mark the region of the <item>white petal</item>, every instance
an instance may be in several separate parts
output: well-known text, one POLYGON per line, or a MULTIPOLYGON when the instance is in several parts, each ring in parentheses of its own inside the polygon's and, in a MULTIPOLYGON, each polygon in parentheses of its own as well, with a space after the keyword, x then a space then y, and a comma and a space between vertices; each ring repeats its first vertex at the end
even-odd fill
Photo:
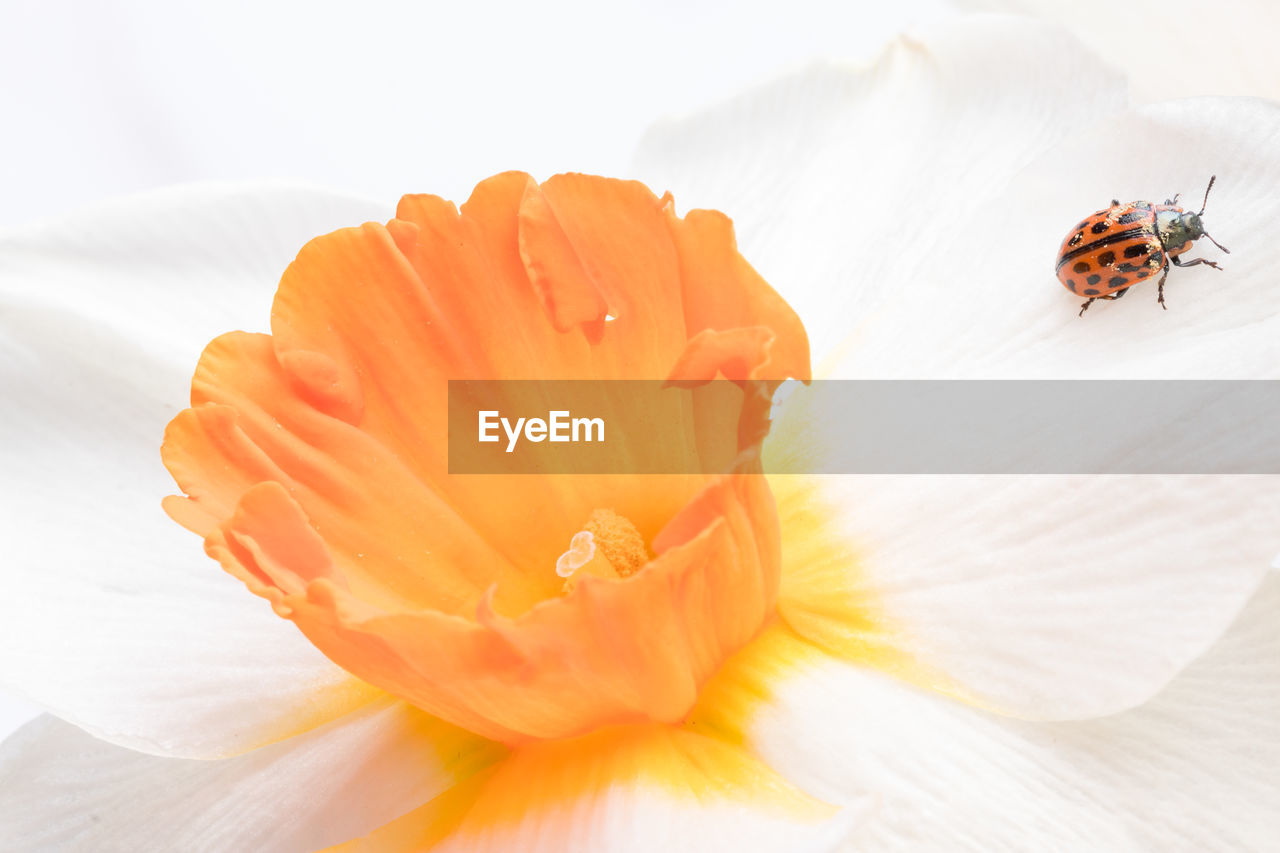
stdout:
MULTIPOLYGON (((978 206, 955 237, 955 252, 981 239, 982 223, 999 222, 1009 208, 1020 212, 1001 245, 1002 272, 897 282, 896 298, 887 300, 832 362, 840 376, 1191 378, 1280 378, 1280 312, 1276 312, 1269 231, 1257 224, 1280 218, 1280 158, 1269 141, 1280 134, 1280 109, 1257 102, 1212 99, 1155 106, 1109 120, 1113 137, 1091 130, 1053 148, 1014 176, 1000 195, 978 206), (1238 243, 1224 271, 1176 270, 1169 283, 1170 312, 1156 310, 1151 286, 1081 319, 1075 316, 1075 300, 1054 282, 1035 288, 1043 246, 1056 246, 1063 236, 1043 199, 1067 194, 1086 212, 1085 192, 1158 183, 1160 168, 1182 174, 1212 159, 1236 176, 1223 194, 1217 234, 1231 233, 1238 243), (1166 141, 1157 156, 1146 149, 1149 138, 1166 141)), ((1028 478, 825 479, 819 484, 839 511, 846 544, 860 555, 851 584, 873 589, 919 659, 957 681, 956 692, 1009 713, 1050 719, 1110 713, 1139 703, 1205 647, 1240 607, 1280 548, 1280 485, 1275 478, 1028 478)), ((784 414, 775 427, 775 446, 810 457, 810 470, 819 470, 824 444, 840 436, 814 436, 814 424, 784 414)))
MULTIPOLYGON (((931 280, 946 281, 975 267, 989 271, 989 251, 968 257, 954 254, 952 237, 979 199, 997 196, 1016 171, 1086 123, 1120 111, 1125 105, 1124 81, 1062 31, 1019 19, 964 20, 926 37, 899 39, 872 67, 828 66, 790 77, 694 118, 652 129, 637 155, 636 172, 658 190, 670 188, 680 206, 719 208, 734 218, 742 253, 798 311, 810 335, 820 374, 824 358, 855 329, 882 322, 872 309, 898 299, 905 285, 931 280)), ((1050 263, 1061 234, 1044 249, 1045 288, 1063 290, 1053 278, 1050 263)), ((991 224, 1002 248, 1010 241, 1007 220, 991 224)), ((915 320, 948 319, 940 310, 915 320)), ((895 347, 898 356, 915 357, 906 347, 895 347)))
MULTIPOLYGON (((1121 78, 1056 28, 1023 20, 974 19, 897 46, 870 69, 828 69, 782 81, 705 116, 655 131, 638 157, 642 174, 672 188, 683 203, 721 205, 736 219, 743 251, 799 310, 811 335, 821 375, 843 378, 1269 378, 1280 377, 1280 313, 1275 311, 1270 222, 1280 216, 1280 108, 1254 101, 1201 100, 1128 111, 1121 78), (1225 273, 1201 267, 1171 274, 1168 313, 1156 309, 1152 285, 1077 319, 1079 301, 1053 278, 1055 252, 1070 226, 1114 197, 1163 199, 1181 187, 1201 187, 1211 170, 1223 178, 1205 218, 1216 237, 1237 241, 1225 273)), ((1280 490, 1273 481, 966 478, 820 480, 834 524, 797 548, 825 546, 820 562, 853 609, 827 619, 820 597, 793 604, 790 618, 831 640, 851 612, 876 613, 892 640, 947 690, 1016 715, 1055 718, 1111 713, 1144 700, 1213 640, 1240 608, 1280 546, 1280 490)), ((809 421, 784 409, 775 423, 769 451, 809 461, 787 470, 820 471, 824 450, 809 421)))
POLYGON ((1280 496, 1272 478, 1228 477, 1012 477, 1008 478, 846 477, 804 481, 820 490, 816 496, 794 480, 778 483, 786 565, 780 606, 785 619, 801 633, 839 655, 866 660, 868 647, 890 649, 914 663, 901 674, 999 712, 1038 720, 1094 717, 1134 707, 1149 698, 1220 636, 1267 573, 1280 539, 1280 496), (804 521, 815 514, 832 520, 816 525, 804 521))
POLYGON ((978 18, 897 45, 871 68, 827 68, 788 78, 702 116, 653 130, 637 157, 639 173, 659 186, 670 186, 682 204, 720 207, 734 217, 743 252, 799 311, 813 342, 819 375, 832 377, 1255 378, 1280 376, 1280 314, 1274 307, 1272 232, 1267 226, 1280 212, 1280 157, 1271 141, 1280 130, 1280 106, 1250 99, 1200 99, 1135 109, 1126 107, 1122 79, 1059 30, 1022 19, 978 18), (1221 273, 1204 266, 1170 273, 1169 312, 1156 309, 1153 283, 1138 284, 1123 302, 1096 304, 1085 318, 1076 318, 1079 302, 1053 276, 1056 251, 1073 224, 1111 200, 1163 199, 1179 192, 1196 205, 1211 172, 1220 176, 1205 219, 1211 232, 1233 251, 1225 258, 1203 239, 1191 253, 1224 261, 1221 273))
POLYGON ((0 801, 0 847, 10 850, 72 851, 130 850, 135 851, 308 851, 360 835, 412 809, 501 757, 502 748, 427 717, 401 703, 384 701, 307 734, 239 757, 213 761, 153 757, 107 744, 48 716, 30 724, 0 747, 0 786, 7 794, 0 801))
POLYGON ((1274 36, 1280 29, 1280 7, 1269 0, 1218 0, 1211 8, 1196 0, 1130 0, 1121 4, 1104 0, 1074 0, 1070 4, 1046 0, 955 0, 961 8, 999 12, 1020 12, 1064 25, 1113 64, 1122 65, 1132 75, 1135 95, 1146 101, 1210 94, 1280 97, 1280 60, 1275 49, 1274 36))
POLYGON ((309 188, 274 184, 195 184, 156 191, 90 206, 58 219, 0 232, 0 293, 6 298, 52 305, 112 327, 148 349, 175 353, 183 367, 194 367, 194 360, 210 338, 230 329, 266 331, 273 293, 285 268, 306 241, 338 228, 391 217, 395 206, 309 188))
POLYGON ((998 718, 903 685, 874 672, 832 662, 817 666, 786 682, 770 684, 769 698, 750 723, 747 739, 765 758, 816 796, 879 795, 882 806, 863 825, 858 850, 1271 850, 1280 834, 1280 775, 1280 632, 1280 578, 1273 575, 1228 635, 1149 704, 1124 714, 1087 722, 1031 723, 998 718))
POLYGON ((1280 217, 1280 105, 1249 99, 1204 98, 1149 106, 1111 116, 1050 147, 990 192, 973 197, 937 245, 938 269, 914 277, 888 276, 894 295, 861 322, 848 324, 853 334, 827 368, 839 377, 1280 379, 1280 312, 1277 308, 1274 233, 1269 224, 1280 217), (1181 191, 1189 208, 1198 210, 1210 173, 1218 176, 1203 219, 1208 229, 1232 253, 1224 255, 1203 239, 1186 255, 1220 261, 1223 268, 1171 268, 1166 287, 1167 311, 1158 309, 1154 281, 1136 284, 1122 301, 1095 303, 1084 317, 1076 317, 1081 301, 1053 278, 1054 257, 1061 242, 1078 220, 1109 204, 1110 198, 1163 200, 1181 191), (988 243, 999 235, 998 264, 991 264, 988 243))
POLYGON ((341 850, 388 852, 432 850, 441 853, 560 853, 566 851, 697 853, 817 853, 836 849, 863 813, 862 803, 837 808, 807 796, 736 746, 693 732, 662 726, 605 730, 575 740, 542 742, 519 749, 493 771, 341 850))
POLYGON ((265 324, 276 279, 306 238, 363 216, 361 204, 305 191, 197 188, 139 197, 0 238, 0 384, 7 398, 0 420, 0 466, 6 473, 0 508, 6 551, 0 562, 0 680, 55 713, 112 742, 151 752, 204 757, 234 754, 322 723, 371 696, 203 554, 200 541, 164 517, 158 502, 175 488, 158 459, 164 424, 183 407, 196 356, 210 336, 246 319, 265 324))

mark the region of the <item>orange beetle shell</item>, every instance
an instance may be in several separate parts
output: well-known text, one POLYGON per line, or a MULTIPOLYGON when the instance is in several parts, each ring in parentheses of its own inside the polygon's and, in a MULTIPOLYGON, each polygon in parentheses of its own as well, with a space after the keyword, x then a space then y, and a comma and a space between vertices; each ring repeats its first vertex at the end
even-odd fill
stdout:
POLYGON ((1123 290, 1152 276, 1168 265, 1168 257, 1178 255, 1190 249, 1191 240, 1178 247, 1163 247, 1156 226, 1156 214, 1162 211, 1183 212, 1182 208, 1169 204, 1155 205, 1146 201, 1117 204, 1093 214, 1076 225, 1063 240, 1057 260, 1057 278, 1072 293, 1088 297, 1104 296, 1123 290))

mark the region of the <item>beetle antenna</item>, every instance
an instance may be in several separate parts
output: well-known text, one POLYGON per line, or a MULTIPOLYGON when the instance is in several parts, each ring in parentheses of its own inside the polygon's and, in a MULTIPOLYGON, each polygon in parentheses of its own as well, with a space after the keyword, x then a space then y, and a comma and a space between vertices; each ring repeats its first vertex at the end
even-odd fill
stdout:
POLYGON ((1210 177, 1211 178, 1205 193, 1204 199, 1201 210, 1198 215, 1202 215, 1204 211, 1207 204, 1207 198, 1216 180, 1216 175, 1210 177))
POLYGON ((1204 232, 1203 236, 1207 237, 1213 244, 1223 252, 1229 254, 1231 250, 1229 250, 1220 244, 1206 232, 1204 232))

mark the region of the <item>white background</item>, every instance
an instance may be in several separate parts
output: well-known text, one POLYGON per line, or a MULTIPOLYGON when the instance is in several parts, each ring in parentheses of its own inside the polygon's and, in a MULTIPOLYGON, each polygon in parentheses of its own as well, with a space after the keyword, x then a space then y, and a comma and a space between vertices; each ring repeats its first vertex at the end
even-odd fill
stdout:
MULTIPOLYGON (((541 177, 568 170, 625 176, 637 140, 651 122, 697 109, 819 58, 866 59, 897 29, 940 11, 945 0, 877 2, 710 2, 659 0, 637 3, 419 3, 125 2, 0 0, 0 229, 49 218, 86 203, 161 186, 194 181, 290 180, 386 200, 388 207, 404 192, 433 192, 461 202, 478 179, 514 167, 541 177)), ((0 738, 37 713, 37 707, 0 689, 0 738)))
POLYGON ((293 179, 391 200, 408 191, 429 191, 462 201, 479 178, 518 167, 542 177, 564 169, 621 175, 644 128, 656 118, 687 112, 818 57, 861 57, 870 54, 902 23, 943 5, 943 0, 740 3, 659 0, 621 4, 593 2, 409 3, 136 2, 3 1, 0 5, 0 116, 6 130, 0 138, 0 227, 55 215, 83 202, 162 185, 199 180, 293 179))

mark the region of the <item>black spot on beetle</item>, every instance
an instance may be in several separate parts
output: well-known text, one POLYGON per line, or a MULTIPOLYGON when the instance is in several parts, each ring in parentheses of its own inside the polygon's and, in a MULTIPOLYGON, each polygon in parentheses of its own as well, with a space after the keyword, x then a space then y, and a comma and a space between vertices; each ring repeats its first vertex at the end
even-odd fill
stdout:
POLYGON ((1065 284, 1072 293, 1078 293, 1076 284, 1074 280, 1068 279, 1065 284))
POLYGON ((1088 285, 1094 285, 1098 284, 1101 280, 1101 276, 1097 274, 1095 274, 1088 276, 1087 281, 1088 285))
POLYGON ((1119 272, 1128 273, 1136 272, 1141 268, 1140 265, 1129 263, 1121 263, 1114 268, 1119 272))
POLYGON ((1097 259, 1099 264, 1103 266, 1110 266, 1115 262, 1116 258, 1115 252, 1109 250, 1100 254, 1097 259))
POLYGON ((1162 253, 1153 253, 1146 263, 1150 267, 1154 269, 1163 266, 1164 260, 1162 253))
POLYGON ((1130 282, 1125 276, 1114 276, 1108 282, 1108 286, 1111 288, 1121 287, 1126 285, 1130 282))
POLYGON ((1081 261, 1074 264, 1073 269, 1074 272, 1080 274, 1088 272, 1090 270, 1090 266, 1087 262, 1081 261))
POLYGON ((1086 219, 1077 224, 1076 229, 1081 230, 1088 226, 1089 220, 1086 219))
POLYGON ((1137 244, 1126 247, 1123 253, 1125 258, 1134 258, 1146 255, 1149 251, 1149 247, 1144 244, 1137 244))
POLYGON ((1100 294, 1099 290, 1091 288, 1083 290, 1083 295, 1090 296, 1096 296, 1100 294))
POLYGON ((1106 231, 1110 226, 1108 222, 1104 221, 1099 221, 1092 226, 1090 230, 1095 234, 1100 234, 1106 231))
POLYGON ((1144 269, 1139 271, 1137 275, 1139 279, 1143 279, 1147 278, 1150 274, 1150 272, 1144 269))
POLYGON ((1118 223, 1124 225, 1131 224, 1140 220, 1146 216, 1146 213, 1137 211, 1131 211, 1131 212, 1124 214, 1117 219, 1118 223))
POLYGON ((1078 245, 1082 241, 1084 236, 1083 231, 1079 231, 1069 240, 1069 245, 1074 246, 1078 245))

